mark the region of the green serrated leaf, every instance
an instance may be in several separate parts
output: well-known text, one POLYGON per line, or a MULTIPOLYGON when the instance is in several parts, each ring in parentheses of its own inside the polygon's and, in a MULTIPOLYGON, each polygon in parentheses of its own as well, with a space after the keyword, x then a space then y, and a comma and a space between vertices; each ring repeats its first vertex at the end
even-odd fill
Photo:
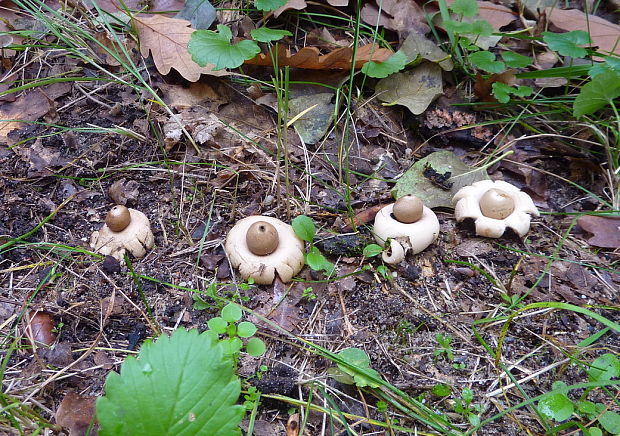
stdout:
POLYGON ((233 303, 229 303, 222 309, 221 314, 222 318, 229 323, 233 323, 241 319, 242 315, 242 310, 237 304, 233 303))
POLYGON ((608 71, 595 77, 588 83, 583 86, 579 94, 575 99, 573 105, 573 116, 580 117, 584 115, 590 115, 602 108, 608 105, 616 98, 620 96, 620 74, 612 71, 608 71))
POLYGON ((193 33, 188 44, 188 50, 192 55, 192 59, 198 64, 203 67, 208 64, 215 65, 214 71, 226 68, 235 68, 241 65, 244 61, 254 57, 261 51, 256 42, 248 40, 242 41, 236 44, 231 44, 232 33, 228 27, 221 24, 217 26, 217 32, 208 30, 199 30, 193 33))
POLYGON ((148 342, 143 345, 138 358, 128 357, 122 365, 120 374, 112 372, 108 375, 105 385, 105 395, 97 400, 96 409, 101 428, 99 434, 103 436, 129 435, 136 436, 147 436, 169 434, 242 435, 239 426, 245 409, 237 403, 240 393, 240 380, 235 374, 232 361, 224 356, 221 346, 211 336, 192 330, 178 329, 169 337, 163 335, 154 343, 148 342), (164 413, 161 405, 166 405, 164 413))
POLYGON ((266 27, 262 27, 257 29, 252 30, 250 33, 253 39, 260 42, 266 43, 280 40, 281 39, 286 36, 292 36, 292 32, 284 30, 271 29, 266 27))
POLYGON ((255 0, 255 4, 256 8, 262 11, 273 11, 283 6, 287 3, 287 0, 255 0))
POLYGON ((532 57, 526 56, 510 51, 500 53, 505 63, 508 67, 517 68, 523 68, 528 66, 532 64, 532 57))
POLYGON ((556 421, 556 422, 560 422, 570 418, 574 410, 574 405, 566 395, 562 393, 547 395, 538 402, 538 408, 539 412, 547 417, 556 421))
POLYGON ((238 324, 237 329, 237 335, 243 338, 247 338, 252 336, 257 332, 257 328, 254 324, 250 322, 245 321, 238 324))
POLYGON ((226 332, 228 325, 227 321, 220 317, 216 317, 209 319, 207 322, 208 327, 212 330, 218 334, 223 334, 226 332))
POLYGON ((550 49, 555 51, 564 56, 569 56, 575 58, 584 58, 587 54, 587 50, 580 45, 589 44, 591 41, 588 33, 581 30, 569 31, 571 32, 562 33, 542 32, 543 39, 550 49))
POLYGON ((474 16, 478 14, 479 8, 476 0, 454 0, 450 6, 450 8, 454 13, 469 17, 474 16))
POLYGON ((368 258, 377 256, 383 252, 383 248, 377 244, 370 244, 366 246, 365 246, 363 250, 363 255, 368 258))
POLYGON ((470 62, 478 68, 490 73, 499 73, 503 72, 506 68, 504 63, 500 61, 496 61, 495 55, 488 51, 481 51, 474 53, 470 54, 469 57, 470 62))
POLYGON ((370 61, 365 63, 362 67, 362 72, 373 78, 384 78, 403 69, 407 65, 408 61, 407 55, 401 51, 398 51, 383 62, 378 62, 370 61))
POLYGON ((484 20, 476 20, 471 23, 471 30, 467 34, 474 36, 486 37, 491 35, 495 31, 491 25, 488 21, 484 20))
POLYGON ((316 233, 316 228, 314 223, 312 219, 304 215, 301 215, 294 218, 291 224, 296 235, 303 240, 311 243, 314 241, 314 237, 316 233))
POLYGON ((613 435, 617 435, 620 434, 620 414, 612 411, 607 411, 601 415, 598 420, 602 427, 608 432, 613 435))
POLYGON ((251 355, 256 357, 260 356, 264 354, 266 350, 266 346, 264 342, 259 338, 253 337, 247 342, 246 349, 247 353, 251 355))
POLYGON ((592 381, 598 381, 609 380, 620 376, 620 362, 614 353, 605 353, 594 360, 587 371, 589 380, 592 381))
POLYGON ((473 27, 471 23, 460 21, 450 20, 446 20, 443 24, 444 28, 448 31, 458 34, 468 34, 472 33, 472 29, 473 27))

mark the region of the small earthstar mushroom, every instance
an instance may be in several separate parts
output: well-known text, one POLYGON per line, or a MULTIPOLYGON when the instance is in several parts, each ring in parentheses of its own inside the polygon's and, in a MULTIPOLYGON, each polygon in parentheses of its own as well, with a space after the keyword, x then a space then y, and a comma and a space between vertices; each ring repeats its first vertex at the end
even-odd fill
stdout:
POLYGON ((281 282, 287 283, 301 270, 304 264, 304 242, 297 237, 291 226, 275 218, 264 216, 250 216, 239 221, 229 232, 226 239, 225 250, 233 267, 237 268, 244 279, 252 278, 256 284, 272 284, 277 272, 281 282))
POLYGON ((141 258, 145 256, 147 250, 154 246, 154 236, 151 230, 149 220, 142 212, 120 205, 115 205, 108 213, 105 220, 105 224, 99 231, 95 231, 92 235, 90 244, 94 251, 106 255, 111 255, 121 262, 127 250, 136 258, 141 258))
POLYGON ((384 247, 387 241, 391 241, 389 253, 385 250, 382 255, 384 262, 391 264, 397 264, 403 261, 408 250, 416 254, 427 248, 439 236, 439 222, 433 211, 422 204, 421 200, 413 195, 407 195, 399 198, 396 202, 381 209, 375 217, 373 233, 378 244, 384 247))
POLYGON ((499 238, 504 234, 507 228, 511 228, 515 233, 522 237, 529 232, 531 215, 539 216, 539 213, 530 196, 513 185, 503 181, 482 180, 462 188, 452 197, 455 204, 455 216, 458 223, 468 219, 475 220, 476 235, 492 238, 499 238))

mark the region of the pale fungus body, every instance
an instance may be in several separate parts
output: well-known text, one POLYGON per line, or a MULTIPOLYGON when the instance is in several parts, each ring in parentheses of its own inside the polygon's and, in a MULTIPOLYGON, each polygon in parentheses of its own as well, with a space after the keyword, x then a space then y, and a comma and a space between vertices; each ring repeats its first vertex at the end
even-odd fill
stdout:
POLYGON ((476 235, 492 238, 500 238, 509 227, 522 238, 529 231, 531 215, 539 216, 539 213, 530 196, 513 185, 503 181, 482 180, 462 188, 452 197, 455 204, 455 216, 458 223, 466 219, 474 219, 476 235))
POLYGON ((256 284, 271 284, 275 278, 276 271, 282 282, 287 283, 304 267, 304 242, 296 236, 291 226, 275 218, 264 216, 250 216, 237 222, 227 235, 225 249, 232 265, 239 270, 240 275, 245 279, 252 278, 256 284))
MULTIPOLYGON (((384 247, 387 241, 390 240, 390 250, 383 252, 382 257, 385 262, 389 264, 401 263, 408 251, 415 255, 427 248, 439 236, 439 222, 433 211, 417 201, 401 197, 397 203, 389 205, 381 209, 375 217, 373 233, 378 244, 384 247), (394 214, 394 208, 398 208, 405 201, 417 210, 421 206, 421 212, 413 212, 413 216, 420 216, 415 222, 400 222, 394 214)), ((405 221, 409 221, 409 215, 405 212, 405 221)), ((398 216, 403 216, 399 212, 398 216)))
POLYGON ((98 231, 93 232, 90 244, 95 252, 105 255, 111 255, 121 262, 127 250, 131 254, 136 258, 143 258, 148 250, 154 246, 154 236, 151 230, 149 221, 145 214, 136 210, 116 205, 108 214, 106 218, 106 224, 98 231), (112 229, 118 229, 116 232, 112 229))

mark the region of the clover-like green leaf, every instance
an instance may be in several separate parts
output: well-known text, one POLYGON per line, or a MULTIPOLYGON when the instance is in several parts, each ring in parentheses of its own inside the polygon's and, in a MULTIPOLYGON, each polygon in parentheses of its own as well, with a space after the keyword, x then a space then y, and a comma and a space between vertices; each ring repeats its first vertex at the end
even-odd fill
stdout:
POLYGON ((313 246, 310 250, 305 256, 306 264, 312 269, 316 271, 324 271, 327 275, 331 275, 334 271, 334 266, 331 262, 327 260, 317 247, 313 246))
POLYGON ((250 33, 253 39, 260 42, 266 43, 280 40, 281 39, 286 36, 292 36, 292 32, 285 30, 272 29, 265 27, 261 27, 253 30, 250 33))
POLYGON ((108 375, 105 385, 105 396, 99 398, 96 403, 97 417, 101 426, 100 435, 105 436, 127 435, 144 436, 171 434, 205 434, 221 436, 241 435, 239 425, 244 413, 244 407, 236 404, 240 394, 240 379, 235 375, 232 361, 224 356, 221 346, 209 335, 192 330, 178 329, 170 337, 163 335, 154 343, 148 342, 143 345, 138 358, 128 357, 122 365, 120 374, 112 372, 108 375))
POLYGON ((192 59, 201 66, 212 64, 215 66, 214 70, 220 70, 226 68, 235 68, 241 65, 244 61, 254 57, 261 51, 256 42, 248 40, 241 41, 236 44, 231 44, 232 32, 228 27, 221 24, 217 26, 217 31, 203 30, 199 30, 193 33, 188 44, 188 50, 192 55, 192 59))
POLYGON ((575 58, 584 58, 587 54, 587 50, 580 46, 591 42, 589 34, 587 32, 580 30, 577 30, 564 33, 542 32, 543 39, 548 45, 550 49, 555 51, 564 56, 569 56, 575 58))
POLYGON ((494 31, 493 27, 491 25, 488 21, 484 20, 478 20, 471 23, 471 30, 466 33, 473 35, 482 36, 482 37, 486 36, 490 36, 494 31))
POLYGON ((522 55, 511 51, 501 52, 501 55, 506 65, 513 68, 523 68, 529 66, 532 62, 532 57, 522 55))
POLYGON ((521 86, 513 87, 500 82, 494 82, 492 85, 493 94, 499 102, 503 103, 507 103, 510 99, 511 94, 519 97, 523 97, 531 95, 533 91, 532 87, 526 86, 521 86))
POLYGON ((341 364, 337 364, 339 369, 346 374, 353 376, 356 385, 360 387, 370 386, 371 387, 377 387, 381 386, 372 379, 381 379, 380 373, 370 368, 370 360, 367 354, 363 350, 356 348, 347 348, 340 351, 338 354, 349 366, 341 364))
POLYGON ((398 51, 383 62, 378 62, 370 61, 365 63, 362 67, 362 72, 373 78, 384 78, 403 69, 408 64, 408 57, 404 52, 398 51))
POLYGON ((500 61, 496 61, 495 55, 488 51, 478 51, 480 52, 473 53, 469 55, 469 59, 473 65, 474 65, 478 68, 490 73, 499 73, 505 70, 505 64, 500 61))
POLYGON ((538 402, 538 411, 549 418, 559 422, 566 420, 571 416, 574 410, 574 405, 566 395, 562 393, 555 394, 551 394, 544 397, 538 402))
POLYGON ((620 362, 614 353, 605 353, 594 360, 587 371, 590 381, 598 381, 609 380, 620 376, 620 362))
POLYGON ((602 427, 609 433, 613 435, 617 435, 620 434, 620 414, 612 411, 607 411, 601 415, 598 420, 602 427))
POLYGON ((382 253, 383 252, 383 248, 377 244, 370 244, 366 246, 365 246, 363 250, 363 255, 366 257, 374 257, 382 253))
POLYGON ((287 0, 255 0, 254 4, 255 4, 256 8, 262 11, 271 11, 275 10, 279 8, 287 3, 287 0))

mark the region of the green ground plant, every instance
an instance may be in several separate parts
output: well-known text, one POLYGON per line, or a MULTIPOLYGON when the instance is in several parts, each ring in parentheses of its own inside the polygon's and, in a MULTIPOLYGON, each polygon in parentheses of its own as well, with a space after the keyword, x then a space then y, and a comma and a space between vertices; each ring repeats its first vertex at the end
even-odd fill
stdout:
POLYGON ((334 265, 330 261, 329 262, 314 243, 316 232, 316 227, 312 219, 305 215, 301 215, 294 218, 291 224, 296 235, 301 239, 309 243, 310 245, 309 251, 304 256, 305 262, 313 271, 322 271, 329 277, 333 275, 335 271, 334 265))

